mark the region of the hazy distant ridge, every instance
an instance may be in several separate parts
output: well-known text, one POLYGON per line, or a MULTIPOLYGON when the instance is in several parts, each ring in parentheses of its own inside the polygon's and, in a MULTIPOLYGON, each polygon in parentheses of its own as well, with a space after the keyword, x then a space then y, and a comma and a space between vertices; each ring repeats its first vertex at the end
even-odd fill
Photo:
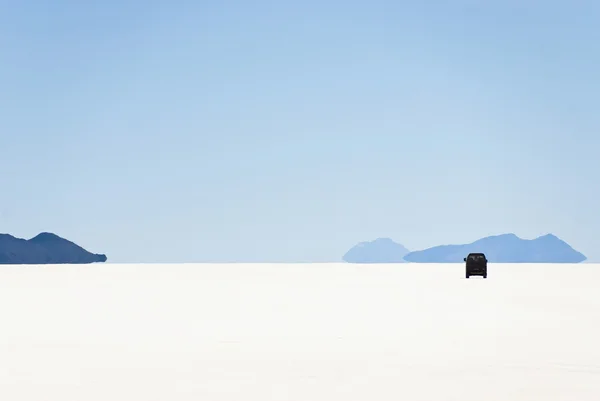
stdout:
POLYGON ((420 263, 455 263, 462 262, 464 257, 471 252, 484 252, 491 262, 502 263, 579 263, 585 261, 587 257, 553 234, 549 234, 530 240, 520 238, 513 233, 485 237, 469 244, 447 245, 441 245, 422 250, 404 253, 399 261, 397 255, 402 254, 406 248, 400 244, 395 243, 390 240, 386 243, 386 247, 376 246, 377 240, 371 243, 363 242, 354 247, 343 257, 344 261, 354 263, 373 263, 374 259, 381 263, 415 262, 420 263))
POLYGON ((343 256, 343 260, 350 263, 400 263, 405 262, 404 257, 410 252, 403 245, 396 243, 389 238, 380 238, 369 242, 361 242, 353 247, 343 256))

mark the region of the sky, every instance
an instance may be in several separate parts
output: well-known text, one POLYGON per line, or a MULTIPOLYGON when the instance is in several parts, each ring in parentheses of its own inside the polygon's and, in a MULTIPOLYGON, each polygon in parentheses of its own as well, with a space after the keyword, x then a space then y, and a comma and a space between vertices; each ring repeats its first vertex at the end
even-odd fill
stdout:
POLYGON ((220 2, 109 0, 101 2, 0 0, 0 231, 26 239, 46 230, 74 241, 90 251, 107 254, 110 262, 300 261, 337 261, 355 243, 388 236, 413 251, 441 244, 471 242, 489 234, 513 233, 528 239, 552 232, 592 260, 600 261, 600 112, 600 35, 598 2, 489 0, 425 1, 224 1, 220 2))

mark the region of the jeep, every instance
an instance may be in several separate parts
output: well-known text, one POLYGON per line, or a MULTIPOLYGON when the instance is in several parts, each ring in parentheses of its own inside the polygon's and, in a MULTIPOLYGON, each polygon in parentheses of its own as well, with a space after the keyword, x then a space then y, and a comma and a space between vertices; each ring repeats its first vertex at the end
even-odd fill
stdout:
POLYGON ((484 253, 470 253, 464 260, 466 263, 466 279, 473 275, 479 276, 483 276, 483 278, 487 278, 487 263, 488 261, 484 253))

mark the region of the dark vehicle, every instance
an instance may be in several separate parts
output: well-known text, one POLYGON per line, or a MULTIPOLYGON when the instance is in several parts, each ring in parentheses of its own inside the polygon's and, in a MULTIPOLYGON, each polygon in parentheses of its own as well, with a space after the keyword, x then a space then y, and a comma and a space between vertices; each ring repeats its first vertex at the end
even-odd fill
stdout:
POLYGON ((464 260, 466 263, 466 279, 473 275, 479 276, 483 276, 483 278, 487 278, 487 259, 484 253, 470 253, 464 260))

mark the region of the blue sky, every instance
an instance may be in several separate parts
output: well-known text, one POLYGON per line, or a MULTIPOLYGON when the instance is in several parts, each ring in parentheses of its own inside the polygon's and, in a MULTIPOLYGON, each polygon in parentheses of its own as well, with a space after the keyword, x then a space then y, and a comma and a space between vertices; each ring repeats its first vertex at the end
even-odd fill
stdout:
POLYGON ((210 2, 102 1, 1 1, 0 24, 0 172, 0 231, 27 238, 48 230, 70 239, 95 252, 106 252, 111 262, 276 261, 338 260, 355 242, 388 236, 413 250, 441 244, 470 242, 486 235, 512 232, 526 239, 553 232, 593 260, 600 260, 600 157, 600 80, 597 73, 600 62, 600 5, 591 1, 437 1, 404 3, 397 1, 210 2))

